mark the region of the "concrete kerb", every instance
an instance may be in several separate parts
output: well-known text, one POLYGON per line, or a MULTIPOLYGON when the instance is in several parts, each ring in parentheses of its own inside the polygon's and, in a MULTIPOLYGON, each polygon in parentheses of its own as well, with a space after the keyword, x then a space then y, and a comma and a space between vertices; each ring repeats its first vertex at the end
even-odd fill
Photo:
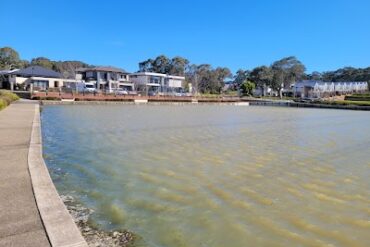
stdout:
POLYGON ((28 159, 29 170, 31 177, 32 185, 38 209, 48 237, 52 247, 87 247, 87 244, 59 196, 59 195, 52 181, 42 155, 42 142, 40 120, 40 109, 38 103, 35 107, 35 113, 32 128, 31 138, 28 159))

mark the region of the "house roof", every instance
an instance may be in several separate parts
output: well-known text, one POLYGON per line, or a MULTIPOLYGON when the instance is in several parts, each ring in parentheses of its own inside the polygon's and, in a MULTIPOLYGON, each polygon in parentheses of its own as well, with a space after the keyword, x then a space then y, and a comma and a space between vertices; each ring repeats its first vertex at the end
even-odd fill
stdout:
POLYGON ((12 70, 2 70, 1 69, 0 74, 4 74, 3 75, 9 74, 13 72, 17 71, 20 69, 16 69, 12 70))
POLYGON ((96 66, 98 67, 84 68, 79 68, 75 71, 79 72, 94 71, 111 72, 122 73, 127 74, 129 73, 124 70, 119 68, 108 66, 96 66))
POLYGON ((299 87, 309 87, 313 88, 316 84, 320 85, 329 84, 334 84, 335 86, 349 84, 358 84, 367 83, 365 82, 328 82, 316 80, 302 80, 304 81, 300 81, 295 84, 294 87, 298 88, 299 87))
POLYGON ((130 74, 130 75, 136 76, 134 75, 138 76, 155 76, 167 78, 174 79, 185 80, 185 77, 183 76, 178 76, 165 74, 152 72, 138 72, 130 74))
POLYGON ((58 72, 39 66, 29 66, 29 67, 15 71, 9 74, 11 74, 16 75, 24 77, 36 77, 55 78, 62 78, 62 74, 58 72))

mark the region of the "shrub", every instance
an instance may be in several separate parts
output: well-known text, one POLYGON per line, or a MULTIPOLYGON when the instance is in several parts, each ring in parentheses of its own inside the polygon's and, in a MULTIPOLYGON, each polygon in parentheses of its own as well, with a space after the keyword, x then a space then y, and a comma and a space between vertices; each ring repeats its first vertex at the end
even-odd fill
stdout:
POLYGON ((4 90, 0 90, 0 97, 6 97, 10 99, 12 100, 10 101, 15 101, 19 99, 19 98, 20 97, 15 94, 9 91, 4 90))
POLYGON ((0 109, 2 109, 9 105, 10 103, 19 99, 19 97, 15 94, 9 91, 4 90, 0 90, 0 109))
POLYGON ((252 95, 252 93, 255 88, 255 84, 254 83, 247 80, 245 80, 241 85, 240 87, 241 91, 243 94, 244 95, 252 95))
POLYGON ((7 106, 8 104, 5 102, 6 101, 0 98, 0 110, 1 110, 7 106))

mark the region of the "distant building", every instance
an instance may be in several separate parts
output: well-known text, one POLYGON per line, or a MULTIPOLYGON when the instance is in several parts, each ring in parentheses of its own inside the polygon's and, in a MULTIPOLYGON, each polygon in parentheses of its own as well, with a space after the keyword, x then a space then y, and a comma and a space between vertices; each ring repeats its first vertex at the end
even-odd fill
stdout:
POLYGON ((177 76, 158 73, 148 72, 140 72, 134 73, 129 75, 129 80, 135 84, 136 90, 143 92, 165 93, 169 93, 180 92, 184 90, 185 77, 181 76, 177 76))
POLYGON ((63 78, 61 74, 52 70, 39 66, 30 66, 24 69, 20 69, 4 72, 2 72, 2 76, 5 77, 5 81, 3 83, 2 87, 12 90, 24 90, 33 91, 38 90, 42 91, 47 90, 51 88, 58 88, 63 87, 64 84, 71 81, 76 81, 72 80, 63 78))
POLYGON ((97 89, 102 90, 113 91, 120 88, 130 91, 134 91, 134 84, 130 82, 128 75, 130 74, 122 69, 111 67, 94 67, 90 68, 80 68, 76 70, 76 80, 84 80, 85 82, 94 83, 97 89))
POLYGON ((257 97, 264 96, 278 96, 278 92, 274 91, 271 87, 266 86, 264 87, 256 87, 253 91, 253 96, 259 96, 257 97))
POLYGON ((296 97, 307 98, 319 98, 331 96, 336 95, 340 95, 352 93, 356 93, 368 91, 368 82, 327 82, 311 80, 306 80, 304 81, 300 81, 296 83, 293 87, 293 92, 296 97))

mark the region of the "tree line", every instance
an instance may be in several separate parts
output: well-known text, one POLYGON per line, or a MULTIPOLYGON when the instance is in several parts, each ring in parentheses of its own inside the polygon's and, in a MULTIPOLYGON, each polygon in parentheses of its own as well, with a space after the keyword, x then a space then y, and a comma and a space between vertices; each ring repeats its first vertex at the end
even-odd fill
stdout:
POLYGON ((191 83, 197 92, 204 93, 220 93, 224 87, 225 83, 228 82, 232 90, 240 90, 249 95, 255 87, 263 89, 269 87, 271 88, 282 96, 283 89, 287 89, 294 83, 300 80, 320 80, 333 82, 344 81, 366 81, 370 83, 370 67, 364 68, 360 68, 346 67, 333 71, 305 73, 306 69, 304 64, 294 56, 285 57, 272 63, 271 65, 264 65, 256 67, 251 70, 240 69, 233 75, 228 67, 220 67, 214 68, 208 64, 202 64, 198 65, 190 63, 188 59, 178 56, 171 59, 163 55, 161 55, 155 58, 146 60, 139 63, 139 72, 153 72, 184 76, 186 77, 186 82, 191 83))
MULTIPOLYGON (((299 80, 345 81, 366 81, 370 82, 370 67, 364 68, 360 68, 346 67, 333 71, 305 73, 306 69, 303 63, 295 57, 291 56, 283 58, 274 62, 270 65, 262 65, 249 70, 240 69, 233 75, 230 69, 226 67, 213 67, 209 64, 193 64, 187 59, 181 56, 177 56, 170 58, 164 55, 148 59, 139 63, 139 68, 138 72, 152 72, 182 76, 185 76, 187 85, 191 84, 195 92, 203 93, 210 93, 214 94, 221 93, 227 82, 232 90, 241 90, 248 94, 256 87, 263 89, 269 87, 281 94, 284 88, 289 88, 291 84, 299 80)), ((0 70, 6 70, 18 68, 24 68, 30 65, 38 65, 62 73, 65 78, 74 78, 75 74, 75 69, 79 67, 91 67, 92 65, 79 61, 54 61, 44 57, 40 57, 34 58, 29 61, 21 59, 17 51, 10 47, 0 48, 0 70)))
POLYGON ((189 60, 185 58, 178 56, 171 58, 169 58, 164 55, 160 55, 155 58, 146 60, 139 63, 139 72, 152 72, 175 75, 180 76, 185 76, 187 84, 191 83, 194 88, 201 93, 220 93, 224 85, 226 79, 232 78, 232 74, 229 68, 224 67, 220 67, 214 68, 208 64, 202 64, 198 65, 194 64, 190 64, 189 60))
POLYGON ((75 78, 75 72, 76 68, 87 67, 91 66, 86 63, 79 61, 54 61, 49 59, 45 57, 39 57, 31 59, 30 61, 21 59, 17 51, 10 47, 2 47, 0 50, 0 70, 5 70, 20 69, 25 68, 32 65, 36 65, 59 72, 66 78, 75 78))

